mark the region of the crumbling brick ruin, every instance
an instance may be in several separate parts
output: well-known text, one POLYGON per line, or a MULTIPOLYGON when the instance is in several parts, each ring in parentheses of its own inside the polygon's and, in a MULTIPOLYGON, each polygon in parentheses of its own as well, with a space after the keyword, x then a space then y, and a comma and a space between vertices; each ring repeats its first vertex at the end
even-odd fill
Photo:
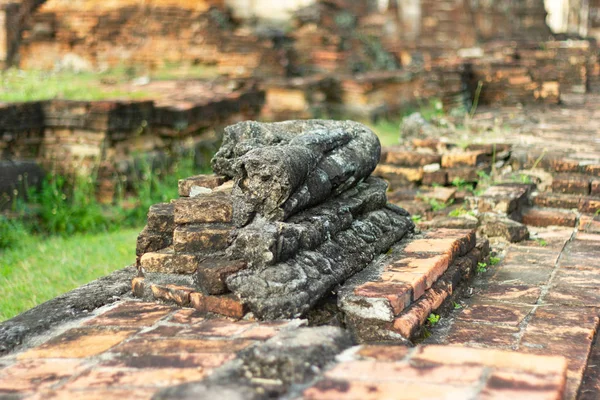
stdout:
POLYGON ((148 213, 148 225, 138 238, 137 256, 141 275, 133 280, 133 291, 138 296, 170 301, 202 311, 240 318, 250 312, 257 318, 271 320, 304 317, 314 312, 333 290, 339 293, 340 316, 360 340, 407 340, 417 336, 428 315, 458 291, 459 284, 469 279, 478 262, 485 259, 489 251, 486 241, 477 243, 473 231, 437 230, 420 237, 413 235, 414 225, 406 211, 387 202, 387 182, 371 176, 380 158, 380 141, 367 127, 355 122, 307 120, 266 124, 246 122, 227 127, 222 147, 213 159, 213 168, 217 175, 193 177, 180 182, 180 200, 153 206, 148 213))

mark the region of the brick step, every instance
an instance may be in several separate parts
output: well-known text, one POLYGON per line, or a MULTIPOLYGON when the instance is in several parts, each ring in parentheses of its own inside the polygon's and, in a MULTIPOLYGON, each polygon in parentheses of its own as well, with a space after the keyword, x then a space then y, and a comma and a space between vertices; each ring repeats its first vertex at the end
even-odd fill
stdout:
POLYGON ((531 149, 520 149, 512 151, 510 162, 514 170, 530 169, 534 167, 543 169, 549 172, 556 173, 567 173, 584 174, 595 177, 600 177, 600 154, 590 154, 588 159, 582 159, 576 154, 572 154, 568 152, 551 151, 547 152, 541 150, 531 149))
POLYGON ((372 264, 347 282, 340 293, 339 301, 340 307, 346 314, 347 325, 361 341, 373 341, 383 339, 413 339, 433 309, 438 309, 446 299, 452 295, 461 281, 469 279, 478 262, 485 258, 490 250, 486 240, 476 244, 475 232, 471 230, 438 229, 426 233, 422 237, 401 243, 393 248, 390 254, 383 260, 372 264))
POLYGON ((579 215, 575 212, 558 209, 542 208, 537 208, 533 207, 524 211, 522 217, 522 223, 526 225, 538 227, 558 226, 565 227, 576 227, 579 215))
POLYGON ((531 196, 531 201, 534 206, 545 208, 575 209, 582 213, 594 214, 600 210, 600 199, 588 196, 572 194, 542 193, 538 193, 531 196))
POLYGON ((479 349, 455 346, 420 346, 415 349, 405 347, 385 345, 364 345, 357 348, 352 348, 343 353, 338 362, 324 372, 323 378, 304 390, 301 396, 295 398, 319 400, 334 399, 344 400, 357 399, 373 400, 386 398, 437 399, 465 399, 469 398, 488 399, 561 399, 566 387, 566 363, 564 357, 552 357, 490 349, 479 349))
POLYGON ((575 194, 585 196, 590 196, 594 198, 600 198, 600 177, 596 177, 584 174, 574 174, 559 174, 554 176, 553 179, 551 188, 553 193, 570 194, 575 194))

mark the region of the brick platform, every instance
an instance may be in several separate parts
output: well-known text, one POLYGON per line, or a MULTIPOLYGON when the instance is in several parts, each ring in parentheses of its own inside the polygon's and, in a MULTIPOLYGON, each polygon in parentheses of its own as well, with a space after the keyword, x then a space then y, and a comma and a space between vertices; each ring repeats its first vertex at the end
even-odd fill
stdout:
POLYGON ((308 385, 306 389, 286 383, 277 388, 279 395, 286 393, 293 398, 327 399, 386 398, 445 398, 449 395, 485 398, 499 397, 554 399, 560 398, 565 386, 566 361, 561 357, 549 357, 500 351, 441 346, 430 346, 411 349, 403 346, 362 346, 344 350, 349 344, 341 345, 341 337, 332 341, 321 328, 302 328, 303 321, 258 322, 249 320, 236 322, 222 318, 206 319, 193 310, 183 310, 164 305, 126 301, 98 310, 94 315, 74 324, 59 327, 54 333, 41 338, 42 344, 0 358, 0 396, 34 399, 90 398, 117 399, 122 398, 149 399, 158 393, 161 398, 181 398, 192 393, 235 393, 242 398, 264 398, 275 383, 263 378, 249 379, 225 372, 237 370, 239 362, 251 371, 261 348, 271 348, 271 362, 279 358, 273 344, 285 339, 282 349, 288 348, 290 352, 286 362, 293 364, 294 337, 303 337, 303 354, 315 351, 322 360, 329 348, 322 371, 304 376, 304 380, 294 382, 308 385), (318 338, 309 340, 311 329, 320 332, 318 338), (219 376, 225 373, 228 378, 222 384, 219 376))

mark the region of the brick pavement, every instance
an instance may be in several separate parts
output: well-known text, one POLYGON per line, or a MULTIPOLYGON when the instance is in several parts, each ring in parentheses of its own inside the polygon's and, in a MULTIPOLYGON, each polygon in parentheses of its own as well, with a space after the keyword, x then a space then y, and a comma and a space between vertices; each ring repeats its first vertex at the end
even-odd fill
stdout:
MULTIPOLYGON (((449 321, 432 334, 431 342, 511 350, 522 353, 566 357, 568 364, 566 398, 573 399, 577 397, 585 373, 589 382, 585 388, 588 397, 597 390, 595 382, 599 377, 594 356, 597 358, 597 347, 591 357, 592 343, 599 327, 600 295, 598 288, 600 281, 600 235, 554 228, 539 232, 537 239, 510 245, 500 263, 492 267, 475 281, 472 297, 464 301, 463 306, 453 312, 449 321)), ((586 398, 582 388, 580 398, 586 398)))
MULTIPOLYGON (((250 321, 234 321, 222 318, 207 319, 193 310, 158 304, 127 301, 110 307, 35 347, 0 358, 0 398, 53 399, 89 398, 94 399, 149 399, 158 394, 164 398, 179 398, 161 390, 182 384, 197 385, 204 388, 218 380, 219 371, 230 369, 241 362, 257 375, 250 393, 255 398, 265 398, 274 381, 260 377, 264 370, 254 371, 248 354, 260 354, 265 342, 288 349, 290 354, 295 351, 293 333, 306 330, 299 321, 260 322, 250 321)), ((418 347, 366 345, 351 348, 343 352, 343 347, 335 348, 336 360, 331 359, 316 376, 307 378, 300 386, 289 385, 279 391, 280 395, 287 393, 290 398, 323 399, 341 399, 502 398, 509 395, 517 398, 558 399, 566 388, 566 360, 562 357, 549 357, 496 350, 486 350, 447 346, 418 347)), ((233 392, 239 398, 247 390, 245 377, 230 374, 227 378, 228 390, 219 385, 216 394, 233 392)), ((300 341, 301 352, 314 352, 323 358, 327 338, 319 333, 316 346, 309 344, 306 335, 300 341)), ((293 368, 293 357, 284 352, 285 368, 274 370, 278 377, 286 376, 286 368, 293 368)), ((266 361, 273 368, 279 356, 273 351, 266 361)))

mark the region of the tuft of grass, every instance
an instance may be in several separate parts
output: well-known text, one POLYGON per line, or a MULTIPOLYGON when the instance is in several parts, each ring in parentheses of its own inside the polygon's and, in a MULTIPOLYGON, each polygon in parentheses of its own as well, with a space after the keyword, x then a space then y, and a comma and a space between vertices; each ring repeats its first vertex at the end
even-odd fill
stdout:
POLYGON ((138 227, 118 231, 93 234, 77 234, 67 237, 60 236, 47 238, 26 234, 20 237, 18 245, 13 248, 0 251, 0 285, 2 292, 0 299, 0 321, 10 318, 39 304, 130 264, 135 260, 135 248, 136 238, 142 227, 138 227))
POLYGON ((536 239, 534 240, 538 243, 537 244, 543 247, 545 247, 549 244, 548 243, 546 240, 539 238, 540 239, 536 239))
POLYGON ((501 259, 498 257, 490 257, 490 265, 494 266, 500 263, 501 259))

